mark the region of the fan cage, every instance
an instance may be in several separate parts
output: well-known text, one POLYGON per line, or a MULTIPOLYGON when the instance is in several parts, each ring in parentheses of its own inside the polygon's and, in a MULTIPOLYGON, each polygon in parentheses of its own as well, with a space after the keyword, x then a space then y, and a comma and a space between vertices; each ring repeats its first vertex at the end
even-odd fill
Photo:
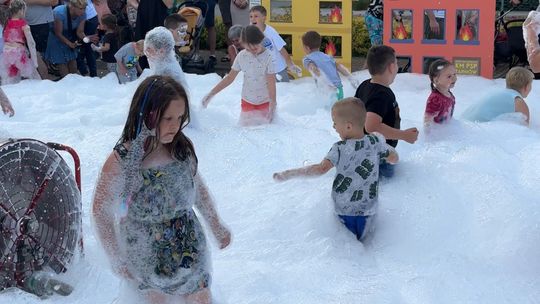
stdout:
MULTIPOLYGON (((0 290, 11 287, 24 287, 25 280, 35 272, 46 269, 51 269, 57 273, 64 272, 72 261, 78 244, 82 244, 82 228, 80 187, 74 179, 70 169, 64 160, 55 149, 62 145, 48 144, 32 139, 11 139, 0 144, 0 290)), ((78 159, 74 156, 76 173, 79 174, 78 159)))

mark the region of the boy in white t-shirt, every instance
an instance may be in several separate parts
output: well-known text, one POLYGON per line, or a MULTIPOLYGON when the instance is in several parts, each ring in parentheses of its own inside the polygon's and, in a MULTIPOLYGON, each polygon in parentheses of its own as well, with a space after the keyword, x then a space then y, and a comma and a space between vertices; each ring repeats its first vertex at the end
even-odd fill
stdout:
POLYGON ((242 92, 240 124, 245 125, 251 125, 271 122, 273 118, 276 107, 276 83, 274 66, 271 53, 262 44, 265 36, 257 26, 250 25, 243 29, 241 36, 241 40, 244 50, 240 51, 235 59, 230 72, 202 99, 202 105, 205 109, 210 102, 212 97, 231 84, 234 80, 240 71, 244 72, 242 92))
POLYGON ((301 68, 294 64, 285 48, 286 44, 277 31, 269 25, 265 24, 267 13, 266 9, 261 5, 251 7, 249 16, 250 20, 250 24, 255 25, 264 33, 265 38, 262 43, 265 48, 269 50, 272 54, 274 61, 277 80, 281 82, 289 82, 289 77, 287 71, 287 66, 294 74, 301 76, 302 72, 301 68))

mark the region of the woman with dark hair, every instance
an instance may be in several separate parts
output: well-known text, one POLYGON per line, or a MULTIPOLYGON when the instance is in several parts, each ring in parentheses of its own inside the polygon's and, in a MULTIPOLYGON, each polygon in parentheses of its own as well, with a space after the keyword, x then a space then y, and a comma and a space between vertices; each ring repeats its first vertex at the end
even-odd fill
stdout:
POLYGON ((87 4, 87 0, 69 0, 66 4, 55 7, 53 11, 54 17, 54 24, 48 37, 47 46, 44 59, 50 63, 58 65, 61 78, 70 73, 77 73, 77 65, 76 61, 77 55, 77 49, 81 44, 80 40, 84 40, 85 14, 87 4))
POLYGON ((116 273, 133 282, 147 296, 150 303, 160 303, 167 296, 191 303, 211 303, 209 254, 203 229, 193 209, 194 206, 208 223, 221 248, 229 246, 231 235, 227 228, 221 223, 208 190, 198 171, 198 161, 192 142, 181 130, 189 124, 190 116, 188 99, 185 89, 171 77, 153 76, 144 80, 135 92, 120 140, 104 164, 96 189, 93 204, 93 213, 99 236, 116 273))

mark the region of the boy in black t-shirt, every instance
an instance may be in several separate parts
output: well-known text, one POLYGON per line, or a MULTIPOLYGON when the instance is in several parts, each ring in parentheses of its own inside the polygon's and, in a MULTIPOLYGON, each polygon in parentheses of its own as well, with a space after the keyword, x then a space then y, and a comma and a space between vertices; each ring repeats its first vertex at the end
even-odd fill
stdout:
POLYGON ((91 46, 93 51, 101 53, 101 60, 107 63, 107 68, 109 72, 116 73, 116 60, 114 56, 118 49, 117 19, 114 15, 110 14, 106 14, 101 18, 101 22, 106 32, 101 41, 99 46, 92 44, 91 46))
MULTIPOLYGON (((388 46, 380 45, 371 47, 367 55, 367 64, 369 72, 372 78, 364 81, 357 89, 355 96, 363 101, 365 105, 367 113, 365 127, 365 131, 369 133, 375 132, 379 132, 386 138, 389 145, 395 147, 398 140, 404 140, 412 144, 417 140, 418 132, 417 128, 411 128, 404 130, 400 130, 400 121, 399 108, 394 94, 389 86, 392 84, 397 74, 398 67, 394 49, 388 46)), ((390 178, 393 174, 393 166, 387 163, 381 162, 380 169, 380 175, 390 178)))

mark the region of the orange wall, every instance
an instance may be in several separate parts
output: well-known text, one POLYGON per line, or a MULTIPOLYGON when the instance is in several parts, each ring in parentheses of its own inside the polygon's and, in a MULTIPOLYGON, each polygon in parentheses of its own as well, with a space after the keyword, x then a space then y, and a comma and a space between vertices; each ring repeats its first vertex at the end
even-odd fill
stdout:
POLYGON ((495 13, 495 1, 489 0, 384 0, 384 31, 383 38, 384 44, 395 48, 397 56, 412 56, 412 73, 422 73, 423 57, 443 57, 450 61, 456 58, 480 58, 480 75, 487 78, 493 78, 494 31, 495 13), (460 9, 471 10, 476 9, 480 10, 479 18, 478 45, 464 45, 456 44, 456 12, 460 9), (429 44, 423 43, 424 13, 426 9, 446 10, 445 44, 429 44), (392 33, 392 11, 398 9, 413 9, 413 24, 412 43, 396 43, 391 41, 392 33))

